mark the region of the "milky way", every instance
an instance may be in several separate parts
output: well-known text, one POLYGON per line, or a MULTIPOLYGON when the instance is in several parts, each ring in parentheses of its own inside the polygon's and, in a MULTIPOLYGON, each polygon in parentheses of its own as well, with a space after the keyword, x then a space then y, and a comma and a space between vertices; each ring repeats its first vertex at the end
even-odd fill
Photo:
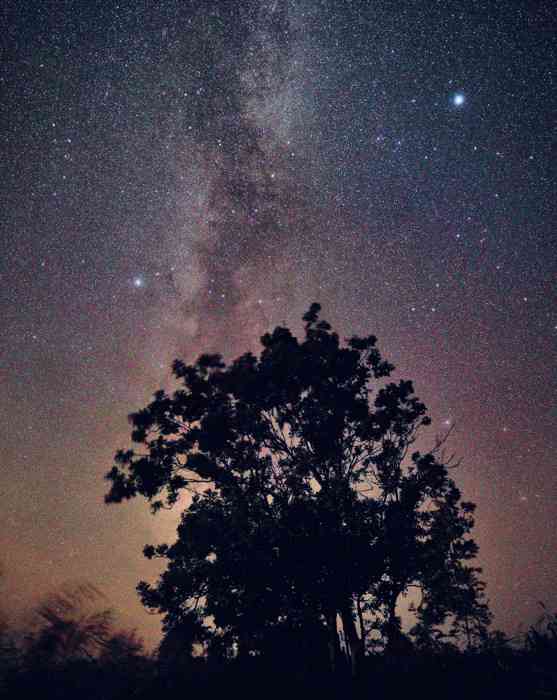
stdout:
POLYGON ((16 616, 42 594, 66 581, 86 579, 99 584, 130 623, 155 640, 159 623, 142 612, 133 590, 136 581, 156 573, 141 555, 143 543, 172 538, 176 514, 152 518, 142 503, 104 507, 105 474, 115 451, 130 439, 126 416, 170 380, 169 366, 176 355, 190 360, 203 351, 220 351, 228 358, 257 347, 258 336, 278 323, 300 330, 300 317, 314 300, 343 335, 374 332, 381 349, 429 406, 435 424, 424 445, 454 425, 448 449, 464 459, 456 481, 478 506, 477 537, 497 625, 512 632, 536 618, 538 599, 554 605, 557 586, 555 558, 556 430, 555 187, 551 148, 555 52, 550 40, 550 3, 409 3, 316 1, 174 2, 159 3, 8 3, 4 12, 7 42, 0 75, 2 126, 0 310, 2 553, 5 599, 16 616))

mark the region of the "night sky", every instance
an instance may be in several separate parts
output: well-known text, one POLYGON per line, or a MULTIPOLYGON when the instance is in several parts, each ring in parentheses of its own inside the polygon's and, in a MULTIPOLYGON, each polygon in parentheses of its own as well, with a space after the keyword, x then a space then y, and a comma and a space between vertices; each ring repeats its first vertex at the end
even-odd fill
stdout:
POLYGON ((282 323, 300 332, 302 313, 316 300, 341 335, 375 333, 383 355, 397 366, 397 377, 412 378, 434 421, 424 445, 454 425, 447 450, 463 460, 454 476, 467 498, 478 503, 476 534, 496 626, 513 634, 539 617, 539 601, 557 605, 557 419, 556 196, 554 163, 556 55, 550 2, 479 1, 375 2, 331 0, 100 2, 8 0, 1 11, 4 46, 0 55, 0 458, 2 603, 14 620, 39 596, 68 581, 87 580, 99 585, 127 622, 154 641, 160 622, 143 611, 133 588, 140 578, 153 578, 157 568, 142 557, 142 545, 172 539, 178 513, 150 516, 144 501, 109 507, 102 503, 114 452, 129 443, 128 413, 145 405, 154 391, 169 382, 172 359, 192 360, 203 351, 221 351, 228 359, 257 346, 260 334, 282 323))

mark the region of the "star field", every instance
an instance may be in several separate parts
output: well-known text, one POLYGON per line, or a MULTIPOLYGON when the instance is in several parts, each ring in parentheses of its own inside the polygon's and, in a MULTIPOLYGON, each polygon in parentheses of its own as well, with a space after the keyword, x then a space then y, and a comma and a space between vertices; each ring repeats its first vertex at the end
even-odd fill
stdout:
POLYGON ((75 3, 69 0, 55 3, 9 3, 4 11, 7 45, 1 68, 0 375, 2 542, 5 600, 15 616, 43 593, 65 581, 84 578, 98 584, 141 632, 155 638, 158 623, 142 611, 133 591, 136 581, 155 572, 140 553, 145 542, 171 538, 177 515, 150 516, 141 502, 114 509, 103 505, 104 475, 117 448, 128 444, 127 416, 169 380, 171 360, 217 350, 229 358, 256 346, 259 335, 280 323, 299 330, 301 316, 313 300, 343 335, 374 332, 385 357, 396 364, 400 376, 413 379, 435 422, 424 443, 451 429, 447 450, 463 459, 456 481, 478 506, 476 533, 496 625, 511 633, 537 618, 539 600, 556 605, 556 378, 557 342, 554 137, 555 57, 549 2, 386 3, 285 0, 250 2, 75 3))

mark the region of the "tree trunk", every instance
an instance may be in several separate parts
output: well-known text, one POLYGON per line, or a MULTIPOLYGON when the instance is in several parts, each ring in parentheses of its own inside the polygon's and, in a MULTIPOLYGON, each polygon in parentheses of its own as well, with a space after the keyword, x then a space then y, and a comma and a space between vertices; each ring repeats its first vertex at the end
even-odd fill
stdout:
POLYGON ((364 619, 361 600, 361 596, 358 596, 356 600, 358 618, 359 622, 360 629, 361 645, 362 656, 366 656, 365 655, 367 636, 364 619))
POLYGON ((392 594, 388 603, 388 612, 386 630, 386 649, 391 653, 395 653, 396 651, 398 639, 399 639, 400 631, 396 614, 396 602, 398 598, 398 592, 392 594))
POLYGON ((350 656, 351 674, 355 678, 359 669, 362 652, 362 641, 358 636, 355 625, 352 606, 352 601, 344 603, 340 612, 345 636, 350 656))
POLYGON ((337 630, 336 617, 336 610, 328 610, 326 617, 326 621, 329 637, 328 647, 329 649, 329 654, 331 673, 336 674, 338 667, 338 662, 340 650, 337 630))
POLYGON ((245 662, 245 659, 249 658, 249 652, 250 648, 249 641, 249 636, 244 630, 240 630, 238 638, 238 659, 245 662))

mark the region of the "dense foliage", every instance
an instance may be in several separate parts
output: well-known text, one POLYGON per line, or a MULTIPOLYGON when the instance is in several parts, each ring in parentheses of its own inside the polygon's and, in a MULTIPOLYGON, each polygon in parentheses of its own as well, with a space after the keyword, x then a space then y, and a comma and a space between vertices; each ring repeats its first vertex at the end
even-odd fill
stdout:
POLYGON ((382 359, 373 336, 351 338, 344 346, 328 323, 319 319, 320 306, 314 303, 304 317, 305 337, 301 342, 286 328, 279 327, 263 337, 260 357, 247 353, 227 366, 219 355, 202 355, 193 365, 175 361, 174 374, 182 386, 171 395, 159 390, 148 407, 132 415, 132 438, 142 449, 121 451, 107 477, 112 483, 107 502, 118 502, 140 494, 149 500, 154 511, 175 505, 185 489, 192 497, 183 513, 176 543, 145 547, 145 556, 166 559, 167 567, 154 587, 142 582, 138 587, 145 606, 164 614, 164 634, 180 637, 188 648, 224 655, 260 655, 275 647, 275 640, 288 636, 294 649, 306 640, 328 640, 328 654, 333 668, 338 663, 337 619, 341 624, 354 671, 376 631, 383 643, 394 652, 404 641, 396 604, 412 587, 419 591, 413 637, 423 648, 433 648, 448 636, 471 645, 485 636, 489 615, 477 569, 470 564, 478 549, 470 536, 475 505, 461 500, 461 495, 438 453, 411 451, 419 430, 430 423, 424 404, 415 395, 411 381, 388 382, 394 367, 382 359))

